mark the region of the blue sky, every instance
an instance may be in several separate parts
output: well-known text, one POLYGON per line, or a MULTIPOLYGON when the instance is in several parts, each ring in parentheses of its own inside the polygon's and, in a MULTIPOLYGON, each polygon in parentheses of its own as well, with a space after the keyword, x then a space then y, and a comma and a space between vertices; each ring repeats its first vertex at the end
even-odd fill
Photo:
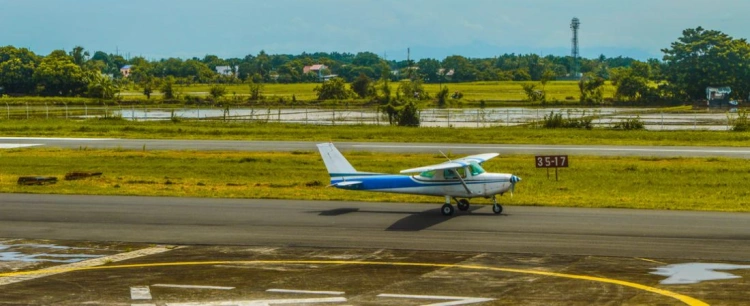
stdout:
POLYGON ((264 50, 270 54, 325 51, 351 52, 370 51, 396 60, 406 59, 406 48, 411 48, 412 58, 442 58, 454 54, 470 57, 490 57, 505 53, 569 54, 571 33, 568 25, 574 16, 581 20, 579 39, 582 57, 595 57, 602 53, 610 57, 620 55, 644 59, 652 57, 661 58, 661 51, 680 36, 682 30, 699 26, 724 32, 736 38, 747 38, 750 27, 750 0, 619 0, 462 0, 265 0, 261 1, 209 0, 70 0, 0 0, 0 45, 24 46, 44 56, 54 49, 70 50, 78 44, 89 50, 144 56, 150 59, 170 57, 202 57, 208 53, 224 57, 242 57, 264 50))

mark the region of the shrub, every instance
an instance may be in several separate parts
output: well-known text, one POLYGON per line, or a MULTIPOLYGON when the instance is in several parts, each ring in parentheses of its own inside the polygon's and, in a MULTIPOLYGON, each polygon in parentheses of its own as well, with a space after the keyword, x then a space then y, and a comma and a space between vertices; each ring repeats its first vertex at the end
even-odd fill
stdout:
POLYGON ((618 123, 614 126, 615 129, 630 130, 641 130, 645 128, 644 122, 640 119, 640 116, 636 116, 635 118, 627 118, 618 123))
POLYGON ((732 123, 732 131, 735 131, 742 132, 750 130, 750 121, 748 121, 748 111, 746 110, 738 110, 738 115, 737 119, 733 120, 732 123))
POLYGON ((544 121, 543 128, 584 128, 590 130, 594 128, 592 124, 594 117, 592 116, 586 116, 585 111, 580 118, 572 118, 569 112, 567 118, 563 117, 562 113, 556 113, 553 111, 548 115, 544 115, 544 121))

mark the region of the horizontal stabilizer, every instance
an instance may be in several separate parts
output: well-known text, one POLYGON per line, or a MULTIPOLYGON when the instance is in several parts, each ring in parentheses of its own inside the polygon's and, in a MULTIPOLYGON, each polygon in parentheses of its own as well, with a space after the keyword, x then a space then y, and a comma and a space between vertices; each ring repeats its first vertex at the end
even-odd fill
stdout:
POLYGON ((339 188, 353 190, 359 190, 363 188, 363 183, 360 181, 344 181, 330 185, 337 188, 339 188))

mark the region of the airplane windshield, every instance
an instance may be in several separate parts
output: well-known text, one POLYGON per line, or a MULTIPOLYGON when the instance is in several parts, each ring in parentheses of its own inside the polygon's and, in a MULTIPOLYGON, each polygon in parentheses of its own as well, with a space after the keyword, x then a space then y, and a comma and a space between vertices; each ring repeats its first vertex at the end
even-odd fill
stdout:
POLYGON ((485 171, 479 164, 472 162, 471 164, 470 162, 469 168, 472 176, 476 176, 485 172, 485 171))

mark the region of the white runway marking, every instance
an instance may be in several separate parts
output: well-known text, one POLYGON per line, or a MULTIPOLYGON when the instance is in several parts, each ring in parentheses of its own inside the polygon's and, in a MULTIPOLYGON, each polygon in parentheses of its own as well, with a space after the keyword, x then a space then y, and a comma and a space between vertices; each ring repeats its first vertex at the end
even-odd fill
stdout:
POLYGON ((38 271, 50 271, 45 273, 4 277, 0 277, 0 286, 21 282, 26 280, 30 280, 67 272, 71 269, 99 266, 109 263, 122 261, 150 255, 162 253, 171 250, 171 248, 163 247, 155 247, 143 249, 131 252, 117 254, 115 255, 97 258, 64 265, 52 266, 38 271))
MULTIPOLYGON (((528 146, 518 147, 496 146, 417 146, 409 145, 408 148, 439 149, 461 149, 484 150, 500 149, 501 150, 516 150, 520 149, 541 150, 549 150, 558 151, 562 150, 581 151, 607 151, 620 152, 624 151, 639 152, 651 152, 674 153, 745 153, 750 154, 750 150, 742 149, 733 150, 697 149, 669 149, 647 148, 627 148, 623 147, 613 148, 587 147, 566 147, 562 146, 546 147, 534 147, 528 146)), ((385 145, 352 145, 352 147, 360 147, 365 148, 369 147, 374 148, 402 148, 405 146, 385 145)))
POLYGON ((300 290, 278 289, 269 289, 265 291, 267 292, 286 293, 312 294, 316 294, 333 295, 342 295, 346 292, 334 291, 316 291, 300 290))
POLYGON ((235 306, 239 305, 246 306, 274 305, 281 304, 303 304, 330 303, 340 303, 348 301, 343 297, 335 297, 331 298, 319 298, 297 299, 286 299, 264 300, 245 300, 227 301, 205 302, 172 303, 166 303, 167 306, 235 306))
POLYGON ((130 292, 132 301, 133 300, 151 300, 152 298, 149 287, 147 286, 133 286, 135 287, 130 287, 130 292))
POLYGON ((116 140, 118 139, 110 138, 66 138, 44 137, 0 137, 0 140, 72 140, 89 141, 110 140, 116 140))
POLYGON ((36 146, 40 146, 43 144, 16 144, 0 143, 0 149, 9 149, 27 147, 36 146))
POLYGON ((446 302, 424 305, 425 306, 443 306, 464 305, 468 304, 481 303, 496 300, 491 298, 462 297, 448 296, 437 296, 415 295, 391 294, 379 294, 378 297, 400 298, 407 299, 419 299, 442 300, 451 300, 451 302, 446 302))
POLYGON ((226 290, 230 290, 235 289, 235 287, 213 286, 193 285, 189 285, 167 284, 154 284, 150 286, 153 287, 164 287, 175 288, 196 289, 205 289, 226 290))

